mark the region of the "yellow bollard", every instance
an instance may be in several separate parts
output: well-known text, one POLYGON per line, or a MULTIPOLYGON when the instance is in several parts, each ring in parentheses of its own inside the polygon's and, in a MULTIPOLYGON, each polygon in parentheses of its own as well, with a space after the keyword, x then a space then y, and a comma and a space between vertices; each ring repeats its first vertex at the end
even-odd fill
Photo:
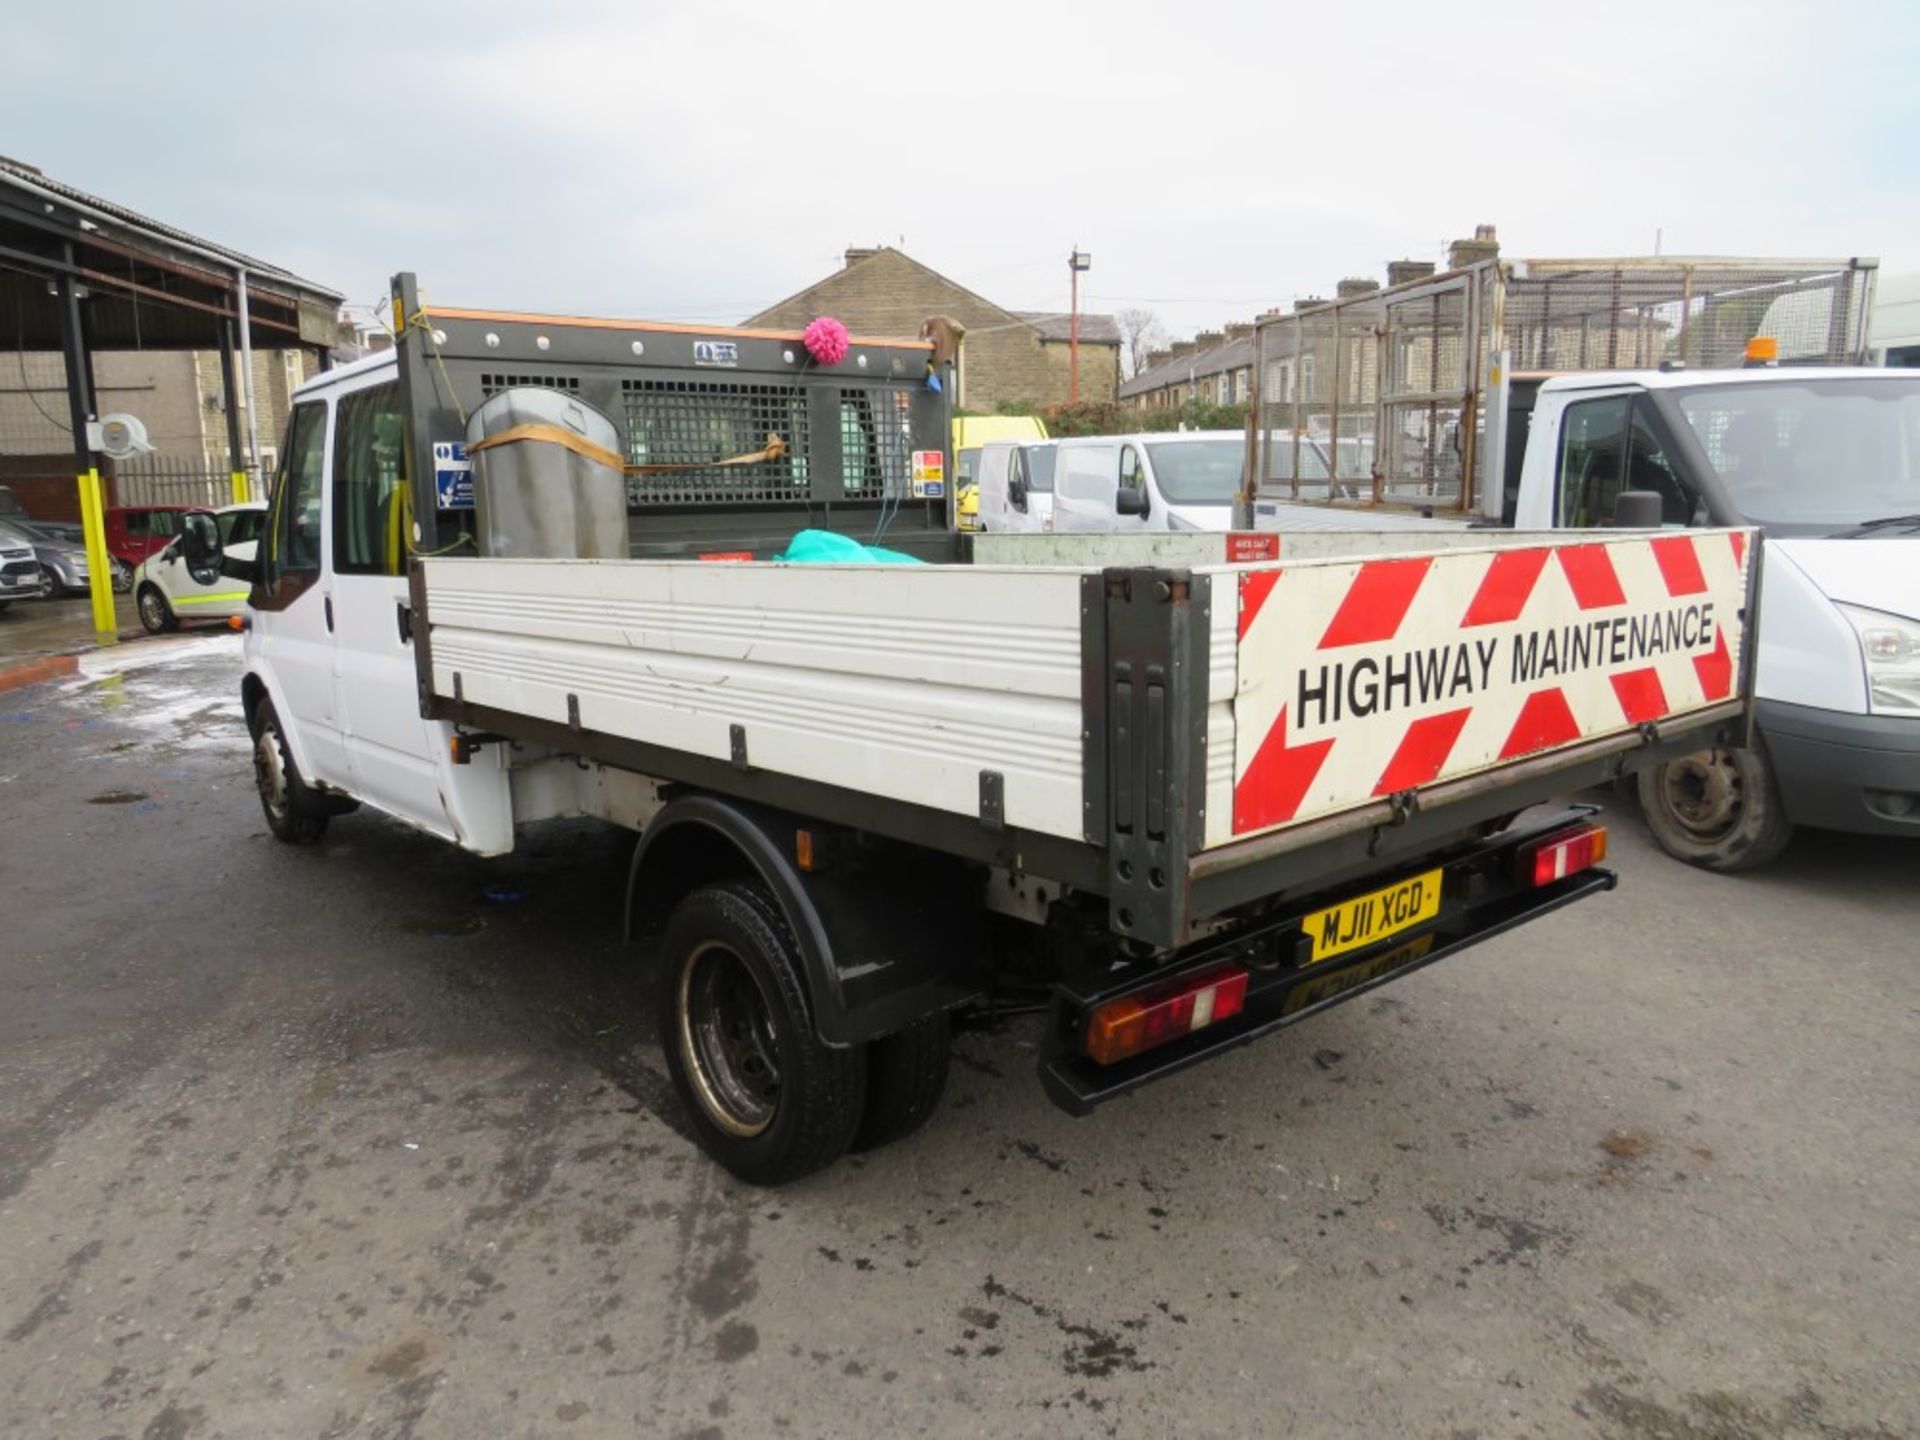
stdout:
POLYGON ((246 504, 250 498, 250 490, 247 472, 243 469, 234 469, 231 474, 233 504, 246 504))
POLYGON ((103 491, 97 469, 92 468, 77 477, 85 547, 88 559, 91 608, 97 638, 108 643, 117 638, 111 569, 105 539, 103 491))

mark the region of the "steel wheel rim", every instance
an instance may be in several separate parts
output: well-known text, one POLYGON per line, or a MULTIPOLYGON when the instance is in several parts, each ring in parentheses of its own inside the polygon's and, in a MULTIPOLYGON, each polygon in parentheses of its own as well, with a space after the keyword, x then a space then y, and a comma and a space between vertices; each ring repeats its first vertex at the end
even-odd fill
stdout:
POLYGON ((1665 766, 1660 781, 1661 802, 1669 815, 1687 834, 1703 841, 1718 841, 1733 831, 1739 823, 1743 807, 1743 793, 1739 771, 1723 751, 1713 750, 1682 758, 1665 766))
POLYGON ((264 807, 272 818, 277 820, 285 818, 289 812, 285 767, 276 731, 271 724, 263 728, 255 746, 255 768, 256 782, 264 807))
POLYGON ((703 1107, 713 1121, 730 1134, 749 1139, 762 1133, 773 1123, 779 1104, 780 1074, 770 1006, 754 972, 736 952, 718 941, 708 941, 696 947, 686 960, 680 974, 678 1011, 682 1059, 703 1107))

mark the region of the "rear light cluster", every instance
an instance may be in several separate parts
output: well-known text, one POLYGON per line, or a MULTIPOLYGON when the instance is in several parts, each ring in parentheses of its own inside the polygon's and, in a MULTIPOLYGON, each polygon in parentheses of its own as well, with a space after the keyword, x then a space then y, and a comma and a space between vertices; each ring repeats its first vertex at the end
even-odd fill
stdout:
POLYGON ((1604 825, 1585 825, 1576 829, 1558 832, 1522 848, 1518 854, 1517 879, 1521 883, 1537 889, 1600 864, 1607 856, 1608 836, 1604 825))
POLYGON ((1085 1047, 1088 1056, 1098 1064, 1110 1065, 1239 1014, 1245 1005, 1248 977, 1246 970, 1229 967, 1217 967, 1102 1004, 1093 1011, 1088 1022, 1085 1047))

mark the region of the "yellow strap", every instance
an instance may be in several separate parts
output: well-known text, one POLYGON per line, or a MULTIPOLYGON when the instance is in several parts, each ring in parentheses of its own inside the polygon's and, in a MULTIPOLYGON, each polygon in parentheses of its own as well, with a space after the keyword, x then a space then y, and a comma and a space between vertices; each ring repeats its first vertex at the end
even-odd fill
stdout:
POLYGON ((545 423, 529 423, 515 426, 480 441, 469 443, 466 448, 469 456, 494 447, 524 441, 540 441, 557 444, 594 462, 617 469, 624 467, 620 456, 563 427, 545 423))
POLYGON ((635 475, 748 465, 778 460, 787 454, 786 442, 777 433, 768 433, 766 444, 761 450, 716 461, 641 465, 626 465, 618 455, 562 427, 546 423, 529 423, 515 426, 480 441, 469 443, 466 448, 469 456, 497 446, 524 441, 538 441, 557 444, 594 462, 635 475))
POLYGON ((787 453, 786 443, 778 434, 769 432, 765 446, 759 451, 710 462, 639 465, 628 465, 624 467, 626 474, 633 475, 748 465, 778 460, 787 453))

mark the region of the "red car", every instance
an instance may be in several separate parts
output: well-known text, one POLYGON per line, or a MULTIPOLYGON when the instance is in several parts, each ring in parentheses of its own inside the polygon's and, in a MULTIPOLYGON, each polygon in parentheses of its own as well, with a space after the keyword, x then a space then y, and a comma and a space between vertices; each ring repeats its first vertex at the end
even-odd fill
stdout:
POLYGON ((181 532, 181 516, 207 507, 178 505, 115 506, 105 511, 105 542, 109 554, 131 570, 152 554, 163 548, 181 532))

